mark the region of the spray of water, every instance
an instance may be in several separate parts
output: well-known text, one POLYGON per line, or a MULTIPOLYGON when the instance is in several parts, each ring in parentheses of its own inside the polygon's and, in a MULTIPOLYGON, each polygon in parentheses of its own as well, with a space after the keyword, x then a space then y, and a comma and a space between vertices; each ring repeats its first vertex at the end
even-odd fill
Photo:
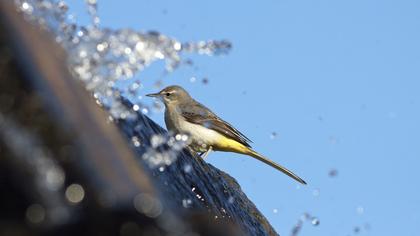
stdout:
MULTIPOLYGON (((139 90, 143 88, 143 84, 138 78, 140 73, 155 62, 165 60, 165 70, 168 74, 183 64, 182 53, 196 53, 206 55, 216 55, 228 53, 231 48, 231 42, 224 40, 219 41, 213 40, 194 42, 182 42, 155 31, 151 32, 141 32, 130 29, 113 29, 101 27, 97 9, 97 0, 86 0, 87 10, 91 19, 89 25, 79 25, 73 15, 69 13, 69 7, 65 1, 49 0, 15 0, 16 7, 24 16, 29 21, 50 32, 55 39, 66 51, 68 55, 68 68, 75 78, 81 81, 85 87, 93 96, 97 104, 109 111, 109 121, 134 118, 139 112, 148 113, 150 109, 142 102, 143 96, 139 95, 139 90), (131 94, 130 99, 134 106, 128 107, 124 105, 122 95, 126 93, 131 94)), ((176 158, 177 154, 185 145, 187 139, 175 139, 168 137, 160 137, 165 143, 173 148, 165 149, 157 148, 161 145, 148 149, 142 158, 152 167, 170 165, 176 158)), ((138 137, 132 137, 132 141, 135 147, 139 147, 142 142, 138 137)), ((185 64, 192 63, 189 59, 185 64)))

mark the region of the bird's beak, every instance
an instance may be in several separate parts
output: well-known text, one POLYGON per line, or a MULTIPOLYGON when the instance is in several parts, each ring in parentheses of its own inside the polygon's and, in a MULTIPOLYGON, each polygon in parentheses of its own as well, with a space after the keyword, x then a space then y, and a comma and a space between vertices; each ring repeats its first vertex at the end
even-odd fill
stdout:
POLYGON ((160 93, 155 93, 151 94, 147 94, 146 96, 151 97, 160 97, 160 93))

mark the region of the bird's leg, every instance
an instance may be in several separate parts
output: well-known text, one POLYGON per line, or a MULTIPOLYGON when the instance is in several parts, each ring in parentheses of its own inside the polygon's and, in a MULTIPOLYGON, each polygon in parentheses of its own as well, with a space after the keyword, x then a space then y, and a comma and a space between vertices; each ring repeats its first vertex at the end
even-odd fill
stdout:
POLYGON ((213 149, 212 146, 209 146, 209 150, 208 148, 206 152, 203 153, 205 154, 199 155, 203 158, 201 159, 205 159, 208 155, 213 149))
POLYGON ((187 148, 192 156, 196 158, 202 158, 202 155, 205 153, 203 152, 199 153, 195 151, 189 146, 187 146, 187 148))

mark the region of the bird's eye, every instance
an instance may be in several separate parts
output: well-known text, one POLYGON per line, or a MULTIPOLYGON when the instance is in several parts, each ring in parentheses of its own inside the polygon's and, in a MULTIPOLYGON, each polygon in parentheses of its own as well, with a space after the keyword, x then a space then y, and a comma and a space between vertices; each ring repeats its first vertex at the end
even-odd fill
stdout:
POLYGON ((167 97, 171 95, 170 93, 166 93, 165 96, 167 96, 167 97))

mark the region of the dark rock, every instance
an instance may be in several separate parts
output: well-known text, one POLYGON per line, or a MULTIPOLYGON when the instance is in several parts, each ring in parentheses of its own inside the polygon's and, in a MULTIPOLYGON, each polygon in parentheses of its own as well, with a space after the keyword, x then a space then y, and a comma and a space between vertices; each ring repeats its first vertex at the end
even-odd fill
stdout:
MULTIPOLYGON (((204 210, 209 212, 216 220, 225 221, 231 221, 240 226, 240 228, 252 235, 277 235, 269 223, 256 207, 246 196, 242 191, 237 181, 226 173, 205 162, 201 158, 193 157, 188 150, 180 152, 175 162, 161 171, 157 168, 148 169, 151 174, 154 178, 156 185, 163 194, 163 198, 178 211, 183 211, 187 210, 183 205, 183 201, 190 200, 191 202, 188 206, 188 210, 204 210), (190 171, 185 171, 187 165, 192 167, 190 171)), ((147 164, 142 160, 142 156, 150 145, 150 136, 160 134, 166 135, 166 131, 139 111, 137 119, 133 120, 118 120, 118 125, 126 136, 129 143, 133 136, 139 137, 141 146, 137 148, 133 146, 138 154, 137 158, 142 165, 147 167, 147 164)), ((125 105, 129 108, 134 106, 128 101, 124 101, 125 105)))

